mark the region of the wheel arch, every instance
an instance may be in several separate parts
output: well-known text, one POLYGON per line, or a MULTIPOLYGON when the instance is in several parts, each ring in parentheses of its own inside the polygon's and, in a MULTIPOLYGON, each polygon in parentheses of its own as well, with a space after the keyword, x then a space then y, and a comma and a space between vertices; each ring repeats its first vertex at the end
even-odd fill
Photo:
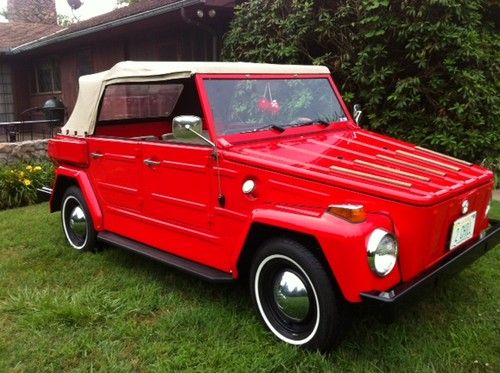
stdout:
POLYGON ((103 226, 103 218, 101 209, 91 185, 89 178, 85 172, 61 166, 57 170, 56 177, 49 205, 50 205, 50 212, 55 212, 61 210, 63 196, 66 190, 73 185, 79 187, 87 204, 89 210, 96 230, 102 230, 103 226))
POLYGON ((62 199, 65 192, 69 187, 74 185, 79 186, 78 182, 75 178, 64 175, 57 175, 56 178, 53 189, 50 201, 50 212, 56 212, 61 210, 62 204, 62 199))
POLYGON ((248 277, 252 260, 257 253, 260 246, 265 242, 274 238, 286 238, 298 242, 312 252, 314 256, 318 259, 325 269, 330 275, 333 286, 342 294, 337 281, 318 240, 314 235, 281 227, 258 222, 254 222, 250 228, 237 262, 237 268, 239 279, 247 279, 248 277))

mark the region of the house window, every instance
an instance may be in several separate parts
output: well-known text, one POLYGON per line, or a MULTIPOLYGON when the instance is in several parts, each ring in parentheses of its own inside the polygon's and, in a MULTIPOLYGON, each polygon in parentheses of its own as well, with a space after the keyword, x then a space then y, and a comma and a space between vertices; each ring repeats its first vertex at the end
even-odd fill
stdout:
POLYGON ((77 54, 77 62, 78 76, 87 75, 87 74, 91 74, 93 73, 93 69, 92 56, 91 49, 82 49, 84 50, 80 50, 77 54))
POLYGON ((9 65, 4 64, 0 63, 0 122, 14 121, 14 110, 12 88, 11 70, 9 65))
POLYGON ((58 63, 53 59, 46 59, 42 60, 35 64, 34 69, 34 73, 32 85, 32 89, 34 93, 52 93, 61 91, 61 83, 59 67, 58 63))

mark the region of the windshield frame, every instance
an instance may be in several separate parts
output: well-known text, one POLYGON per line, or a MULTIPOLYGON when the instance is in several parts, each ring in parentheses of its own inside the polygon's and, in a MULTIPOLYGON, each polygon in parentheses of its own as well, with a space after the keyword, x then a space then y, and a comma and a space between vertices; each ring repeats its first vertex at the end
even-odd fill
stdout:
MULTIPOLYGON (((218 135, 216 128, 214 118, 207 90, 206 91, 205 81, 210 80, 255 80, 259 79, 264 80, 297 79, 326 79, 330 85, 335 96, 345 114, 347 120, 332 122, 332 124, 336 124, 335 128, 357 126, 354 121, 343 99, 330 74, 197 74, 196 78, 199 94, 208 128, 212 139, 223 140, 218 142, 223 144, 244 142, 281 136, 284 134, 271 128, 253 132, 218 135)), ((309 126, 285 127, 287 134, 314 132, 330 130, 335 126, 331 125, 327 127, 321 124, 314 124, 309 126)))

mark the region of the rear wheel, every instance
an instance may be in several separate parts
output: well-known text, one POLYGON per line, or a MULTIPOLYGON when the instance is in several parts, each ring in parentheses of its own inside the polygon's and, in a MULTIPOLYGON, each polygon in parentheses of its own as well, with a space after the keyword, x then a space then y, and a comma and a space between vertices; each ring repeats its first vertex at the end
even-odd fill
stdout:
POLYGON ((81 251, 91 251, 95 249, 97 237, 97 234, 94 228, 92 218, 89 212, 87 205, 79 188, 75 186, 71 186, 65 191, 62 201, 61 216, 63 229, 67 240, 74 249, 81 251))
POLYGON ((342 313, 338 311, 341 304, 336 293, 330 274, 316 257, 309 249, 297 242, 287 239, 273 239, 262 246, 253 262, 250 275, 250 280, 252 297, 261 318, 264 323, 275 336, 288 343, 315 350, 328 351, 339 342, 343 333, 343 326, 342 313))

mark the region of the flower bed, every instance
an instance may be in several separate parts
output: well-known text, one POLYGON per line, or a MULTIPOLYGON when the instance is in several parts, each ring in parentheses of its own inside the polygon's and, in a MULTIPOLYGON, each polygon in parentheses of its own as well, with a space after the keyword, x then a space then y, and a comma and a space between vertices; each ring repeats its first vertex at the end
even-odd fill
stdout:
POLYGON ((39 201, 39 197, 37 189, 46 186, 51 186, 54 178, 54 167, 52 163, 46 162, 38 163, 20 163, 16 165, 6 166, 0 166, 0 210, 33 204, 39 201))

